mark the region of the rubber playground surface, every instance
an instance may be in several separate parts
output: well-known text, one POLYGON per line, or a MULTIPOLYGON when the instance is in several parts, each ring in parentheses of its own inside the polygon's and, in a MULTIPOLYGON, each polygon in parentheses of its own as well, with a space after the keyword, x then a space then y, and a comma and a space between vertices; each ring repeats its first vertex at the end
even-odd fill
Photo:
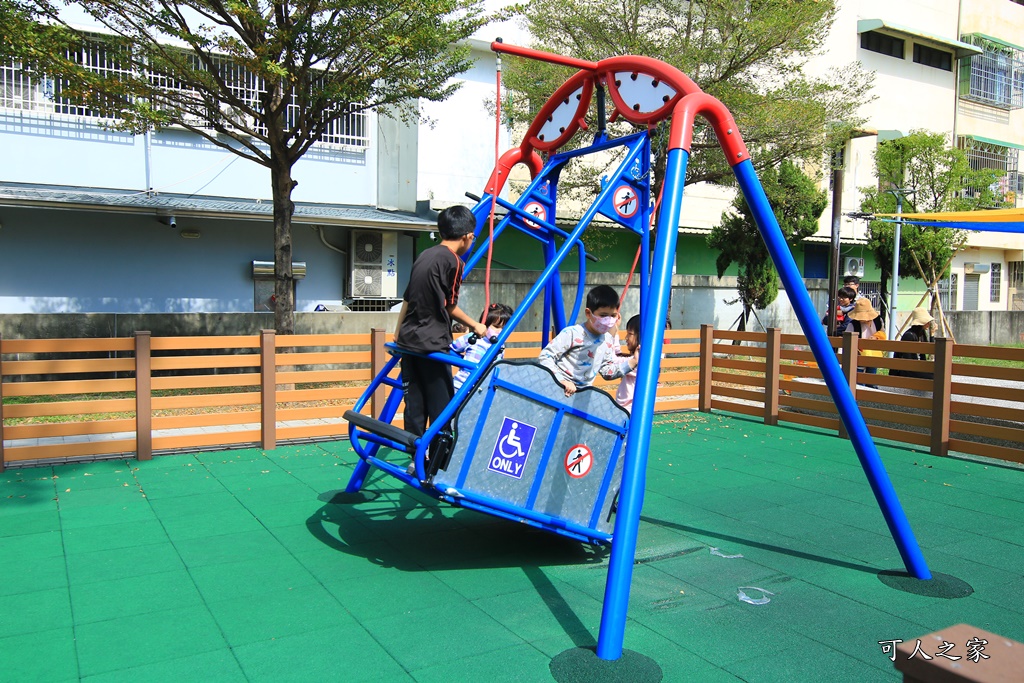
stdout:
MULTIPOLYGON (((683 413, 656 417, 625 640, 628 657, 595 673, 561 666, 565 655, 597 644, 608 552, 474 512, 443 506, 379 473, 371 475, 362 497, 341 496, 356 457, 345 441, 259 449, 212 452, 24 469, 0 473, 0 681, 476 681, 659 680, 672 681, 901 681, 879 641, 914 641, 925 634, 962 622, 1024 642, 1024 470, 969 458, 938 458, 908 447, 879 445, 880 453, 933 574, 960 590, 939 590, 935 597, 895 589, 888 570, 903 571, 902 563, 849 442, 814 428, 766 426, 751 418, 727 414, 683 413), (631 668, 638 659, 655 668, 631 668)), ((953 655, 967 655, 966 643, 954 643, 953 655)), ((985 667, 964 657, 964 667, 985 667)))

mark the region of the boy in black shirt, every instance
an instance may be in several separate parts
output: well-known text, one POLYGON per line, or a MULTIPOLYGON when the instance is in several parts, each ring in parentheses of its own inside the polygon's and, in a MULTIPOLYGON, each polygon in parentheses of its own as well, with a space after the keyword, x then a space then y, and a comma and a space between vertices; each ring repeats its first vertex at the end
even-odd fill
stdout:
MULTIPOLYGON (((396 328, 395 341, 399 347, 422 354, 447 351, 452 341, 452 320, 459 321, 480 336, 486 335, 486 327, 466 314, 457 305, 463 274, 463 256, 473 243, 476 219, 466 206, 457 205, 442 211, 438 218, 438 229, 442 239, 441 243, 424 251, 414 262, 396 328)), ((447 364, 406 353, 401 359, 403 390, 405 394, 405 430, 420 436, 426 431, 428 417, 431 425, 452 399, 454 392, 451 367, 447 364)))

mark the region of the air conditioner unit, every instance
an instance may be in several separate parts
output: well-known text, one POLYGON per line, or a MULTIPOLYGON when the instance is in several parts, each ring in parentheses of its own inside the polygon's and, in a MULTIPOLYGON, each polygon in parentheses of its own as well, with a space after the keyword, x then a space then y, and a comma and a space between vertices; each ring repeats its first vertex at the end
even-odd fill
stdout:
POLYGON ((860 277, 864 275, 865 263, 865 259, 863 258, 847 257, 849 258, 845 258, 845 263, 844 276, 855 276, 860 277))
POLYGON ((990 264, 986 263, 965 263, 965 274, 982 274, 990 272, 990 264))
POLYGON ((394 232, 363 230, 353 230, 351 236, 351 247, 350 252, 351 268, 350 293, 353 298, 398 298, 397 251, 398 235, 394 232))

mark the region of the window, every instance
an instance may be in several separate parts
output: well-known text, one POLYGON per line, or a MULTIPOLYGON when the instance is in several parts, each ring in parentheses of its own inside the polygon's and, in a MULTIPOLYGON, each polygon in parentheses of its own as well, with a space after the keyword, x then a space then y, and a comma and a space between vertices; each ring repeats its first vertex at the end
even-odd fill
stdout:
POLYGON ((861 34, 861 48, 871 51, 876 52, 900 59, 904 59, 905 51, 905 41, 901 39, 874 31, 868 31, 861 34))
POLYGON ((975 34, 964 36, 964 41, 983 49, 984 53, 961 60, 960 91, 962 98, 1004 109, 1017 109, 1024 108, 1024 51, 986 36, 975 34))
POLYGON ((1024 262, 1020 261, 1011 261, 1008 265, 1009 283, 1008 281, 1009 310, 1019 311, 1024 309, 1024 262))
POLYGON ((1001 263, 992 263, 990 273, 990 302, 1000 302, 1001 298, 1001 263))
POLYGON ((952 53, 915 43, 913 47, 913 61, 923 65, 947 71, 952 71, 952 63, 953 57, 952 53))
POLYGON ((958 273, 952 273, 948 279, 939 280, 938 285, 938 291, 941 308, 946 311, 953 311, 957 310, 958 285, 958 273))
MULTIPOLYGON (((1024 196, 1021 192, 1021 186, 1024 182, 1024 174, 1018 173, 1018 160, 1019 150, 970 137, 960 137, 959 146, 966 151, 972 169, 993 169, 1004 173, 996 182, 996 186, 992 188, 1003 200, 1015 204, 1019 201, 1024 203, 1024 196)), ((966 188, 965 192, 971 195, 977 195, 983 188, 966 188)))
MULTIPOLYGON (((99 110, 74 103, 62 94, 68 86, 65 81, 25 69, 19 61, 0 62, 0 109, 37 112, 43 114, 61 114, 102 120, 104 116, 99 110)), ((336 103, 331 111, 341 115, 329 122, 318 140, 318 144, 369 147, 369 130, 366 112, 358 104, 336 103)), ((191 61, 193 68, 206 70, 212 68, 236 96, 249 103, 258 103, 266 91, 265 84, 258 76, 226 57, 216 57, 211 65, 205 67, 196 56, 191 61)), ((209 128, 213 115, 243 116, 222 107, 220 112, 206 108, 197 92, 166 74, 152 71, 148 73, 150 83, 165 90, 166 102, 193 103, 194 114, 188 122, 198 128, 209 128)), ((115 52, 106 48, 98 39, 70 52, 67 56, 97 74, 114 76, 129 73, 128 68, 119 64, 115 52)), ((285 112, 286 126, 314 127, 317 122, 303 120, 302 115, 307 108, 294 91, 285 112)), ((255 132, 261 133, 264 129, 253 121, 239 121, 255 132)))

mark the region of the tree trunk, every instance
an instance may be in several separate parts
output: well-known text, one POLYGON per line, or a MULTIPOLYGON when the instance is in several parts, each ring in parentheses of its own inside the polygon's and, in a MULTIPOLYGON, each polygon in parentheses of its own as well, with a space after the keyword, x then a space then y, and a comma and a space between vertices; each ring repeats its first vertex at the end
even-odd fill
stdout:
POLYGON ((295 292, 292 265, 293 257, 291 227, 294 205, 291 199, 291 193, 297 183, 291 178, 291 162, 282 155, 277 155, 272 150, 272 167, 271 165, 274 226, 275 281, 275 329, 278 334, 294 334, 295 322, 295 292))

